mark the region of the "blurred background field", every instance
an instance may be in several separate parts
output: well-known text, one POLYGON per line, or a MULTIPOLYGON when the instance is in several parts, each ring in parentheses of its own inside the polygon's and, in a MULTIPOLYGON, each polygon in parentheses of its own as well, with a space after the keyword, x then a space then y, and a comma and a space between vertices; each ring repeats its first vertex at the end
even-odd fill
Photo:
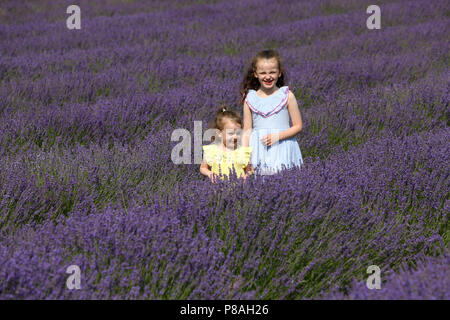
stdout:
POLYGON ((81 30, 66 29, 67 9, 72 1, 0 1, 0 299, 346 299, 449 299, 448 243, 449 239, 449 43, 450 9, 447 1, 377 1, 381 9, 381 30, 368 30, 366 25, 368 1, 345 0, 331 1, 160 1, 106 0, 77 2, 81 9, 81 30), (175 165, 171 160, 171 133, 181 127, 193 133, 194 121, 202 121, 204 131, 222 102, 241 112, 239 86, 252 55, 268 47, 279 51, 285 62, 287 83, 297 98, 304 127, 297 138, 305 163, 301 169, 284 171, 265 182, 253 177, 244 184, 237 179, 213 186, 200 172, 198 164, 175 165), (82 269, 82 290, 67 290, 65 269, 75 263, 82 269), (374 264, 382 268, 382 291, 366 289, 367 267, 374 264))

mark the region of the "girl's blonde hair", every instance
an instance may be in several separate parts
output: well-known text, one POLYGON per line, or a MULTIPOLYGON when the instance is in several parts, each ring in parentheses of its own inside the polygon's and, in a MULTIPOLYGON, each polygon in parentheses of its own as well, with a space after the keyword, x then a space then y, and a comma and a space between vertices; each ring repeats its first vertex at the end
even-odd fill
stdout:
POLYGON ((260 84, 257 78, 254 77, 254 72, 256 72, 256 66, 257 62, 261 59, 270 59, 275 58, 278 64, 278 68, 282 73, 278 79, 276 85, 277 87, 281 87, 286 85, 286 79, 284 67, 284 63, 279 53, 275 50, 271 49, 266 49, 268 50, 263 50, 257 53, 252 59, 240 87, 241 100, 239 101, 239 105, 243 105, 246 97, 250 89, 257 90, 260 88, 260 84))
MULTIPOLYGON (((210 128, 219 130, 223 130, 224 126, 224 120, 230 120, 242 126, 242 119, 240 115, 240 114, 235 111, 230 109, 227 106, 223 105, 217 110, 215 118, 210 124, 210 128)), ((215 136, 212 136, 212 141, 215 141, 215 136)))

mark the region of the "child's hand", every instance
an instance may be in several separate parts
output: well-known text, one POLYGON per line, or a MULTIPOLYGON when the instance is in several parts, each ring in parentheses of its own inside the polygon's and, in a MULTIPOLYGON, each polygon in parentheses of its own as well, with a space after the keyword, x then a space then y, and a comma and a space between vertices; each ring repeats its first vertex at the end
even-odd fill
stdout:
POLYGON ((275 133, 273 134, 268 134, 261 138, 261 142, 267 146, 270 146, 274 144, 279 141, 279 134, 275 133))
POLYGON ((212 183, 216 183, 216 182, 218 178, 217 174, 216 174, 212 172, 211 171, 208 175, 208 177, 212 183))
POLYGON ((244 174, 246 174, 246 176, 251 175, 249 174, 254 174, 255 172, 255 171, 252 165, 250 164, 245 168, 244 169, 244 174))
POLYGON ((247 177, 254 173, 253 167, 251 166, 249 166, 244 169, 244 172, 241 177, 245 180, 247 177))

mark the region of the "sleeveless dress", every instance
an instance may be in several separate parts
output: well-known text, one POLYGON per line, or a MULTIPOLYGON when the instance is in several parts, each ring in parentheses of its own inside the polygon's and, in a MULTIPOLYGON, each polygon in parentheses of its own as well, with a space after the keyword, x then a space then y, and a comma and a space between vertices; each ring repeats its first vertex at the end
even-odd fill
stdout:
POLYGON ((289 92, 289 86, 283 86, 270 96, 264 98, 257 95, 256 90, 250 89, 245 100, 252 112, 253 127, 249 143, 252 148, 251 162, 255 170, 255 174, 264 175, 274 174, 285 168, 290 168, 294 166, 300 167, 303 163, 301 151, 295 136, 281 140, 270 146, 267 146, 259 140, 267 134, 281 132, 291 127, 289 123, 290 117, 287 108, 287 104, 289 92))
POLYGON ((232 151, 227 151, 222 149, 218 144, 213 142, 211 144, 202 146, 204 153, 204 158, 208 165, 211 166, 211 171, 218 175, 222 179, 229 176, 233 167, 235 169, 237 177, 241 177, 245 173, 243 168, 247 167, 250 161, 250 156, 252 149, 251 147, 245 147, 241 146, 232 151))

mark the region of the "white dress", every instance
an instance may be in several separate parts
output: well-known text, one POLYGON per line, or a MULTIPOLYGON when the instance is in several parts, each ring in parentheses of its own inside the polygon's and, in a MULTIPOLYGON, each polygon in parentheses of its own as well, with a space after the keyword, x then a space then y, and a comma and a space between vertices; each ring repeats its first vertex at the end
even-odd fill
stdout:
POLYGON ((245 100, 252 113, 253 128, 249 144, 252 148, 252 153, 251 162, 255 169, 255 173, 261 175, 274 174, 285 168, 290 168, 294 166, 300 167, 303 163, 301 151, 295 136, 281 140, 271 146, 267 146, 259 140, 266 134, 280 132, 290 128, 289 122, 290 118, 287 108, 287 104, 289 92, 289 86, 284 86, 268 97, 259 97, 254 89, 250 89, 245 100))

